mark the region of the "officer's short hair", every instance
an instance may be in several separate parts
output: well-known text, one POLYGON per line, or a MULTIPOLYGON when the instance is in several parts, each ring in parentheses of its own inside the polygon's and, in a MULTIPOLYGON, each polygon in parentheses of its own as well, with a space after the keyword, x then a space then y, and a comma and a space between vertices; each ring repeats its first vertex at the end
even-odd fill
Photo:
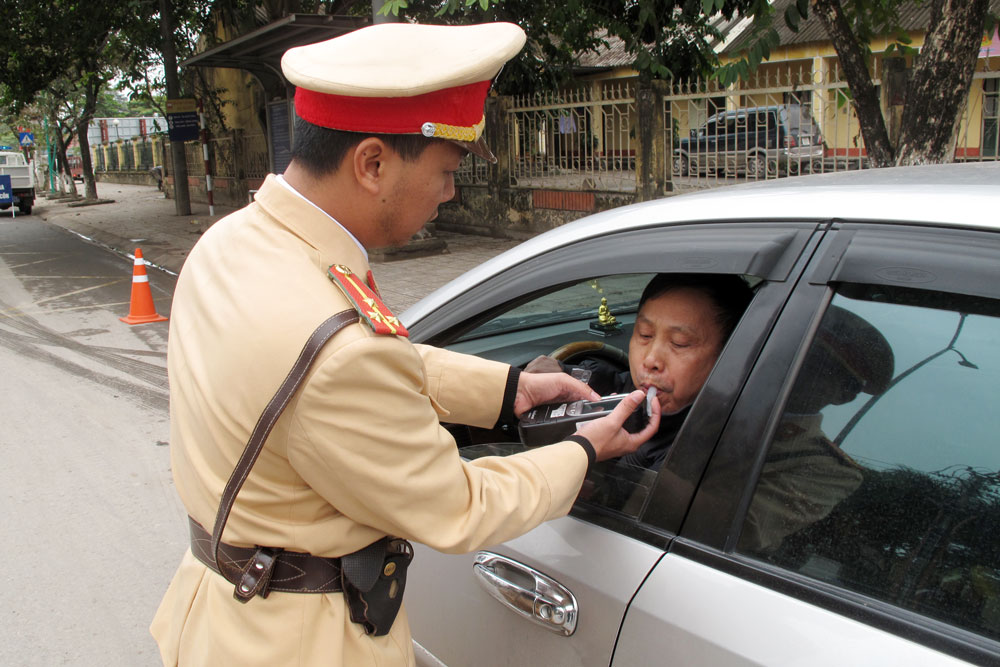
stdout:
POLYGON ((374 137, 381 140, 406 161, 415 161, 432 142, 442 140, 425 138, 421 135, 395 134, 372 134, 335 130, 318 126, 296 116, 295 123, 295 134, 291 154, 292 158, 305 167, 308 171, 317 176, 327 175, 337 170, 350 150, 367 137, 374 137))
POLYGON ((647 285, 640 298, 639 311, 648 299, 655 299, 670 291, 680 288, 690 288, 701 292, 709 298, 717 309, 717 321, 723 333, 723 341, 727 340, 739 321, 753 297, 753 292, 745 281, 737 275, 678 273, 659 273, 647 285))

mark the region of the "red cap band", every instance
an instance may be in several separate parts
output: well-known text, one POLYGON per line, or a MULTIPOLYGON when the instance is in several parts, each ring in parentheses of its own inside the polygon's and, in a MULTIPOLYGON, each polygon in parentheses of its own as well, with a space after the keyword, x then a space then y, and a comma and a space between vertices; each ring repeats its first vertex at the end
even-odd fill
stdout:
POLYGON ((397 134, 420 134, 422 125, 427 122, 472 128, 482 120, 486 96, 492 82, 487 80, 461 86, 453 87, 411 97, 359 97, 322 93, 298 87, 295 94, 296 114, 308 122, 323 127, 346 131, 397 134))

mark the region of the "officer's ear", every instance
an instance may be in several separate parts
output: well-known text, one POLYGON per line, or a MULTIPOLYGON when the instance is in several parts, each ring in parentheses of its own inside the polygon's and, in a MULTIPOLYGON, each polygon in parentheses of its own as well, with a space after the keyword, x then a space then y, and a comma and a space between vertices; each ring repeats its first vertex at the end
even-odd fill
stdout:
POLYGON ((376 137, 367 137, 356 146, 351 154, 355 179, 362 188, 372 194, 378 194, 386 172, 386 159, 389 154, 389 149, 383 141, 376 137))

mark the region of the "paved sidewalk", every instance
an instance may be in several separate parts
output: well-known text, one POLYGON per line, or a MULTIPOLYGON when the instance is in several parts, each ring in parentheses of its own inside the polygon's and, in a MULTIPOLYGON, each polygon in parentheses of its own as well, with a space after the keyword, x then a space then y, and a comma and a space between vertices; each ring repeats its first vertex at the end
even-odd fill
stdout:
MULTIPOLYGON (((192 203, 192 216, 176 216, 174 201, 152 186, 98 183, 98 197, 113 202, 79 207, 79 202, 51 200, 43 196, 37 198, 32 215, 76 233, 123 254, 130 254, 139 247, 148 263, 175 273, 179 272, 192 246, 211 224, 236 209, 217 205, 214 216, 210 216, 207 204, 192 203)), ((433 290, 490 258, 516 245, 517 241, 441 232, 437 235, 447 242, 447 252, 438 255, 373 264, 373 271, 387 305, 395 312, 400 313, 433 290)))

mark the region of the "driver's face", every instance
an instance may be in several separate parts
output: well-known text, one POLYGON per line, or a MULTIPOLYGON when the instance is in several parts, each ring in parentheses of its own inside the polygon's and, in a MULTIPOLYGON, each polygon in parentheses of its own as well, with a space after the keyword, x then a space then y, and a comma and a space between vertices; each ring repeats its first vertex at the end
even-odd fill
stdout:
POLYGON ((710 298, 700 291, 687 287, 673 289, 644 303, 638 314, 629 347, 629 363, 632 380, 636 387, 645 391, 650 387, 657 387, 657 397, 663 414, 673 414, 690 405, 704 384, 722 348, 724 334, 716 320, 716 309, 710 298))

